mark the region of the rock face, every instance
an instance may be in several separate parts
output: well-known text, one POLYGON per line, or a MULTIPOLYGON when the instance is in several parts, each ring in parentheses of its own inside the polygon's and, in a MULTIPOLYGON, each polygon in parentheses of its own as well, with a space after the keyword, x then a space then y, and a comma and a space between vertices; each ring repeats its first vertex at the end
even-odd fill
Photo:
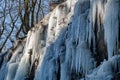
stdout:
POLYGON ((120 72, 120 45, 119 47, 120 41, 120 35, 119 37, 120 31, 119 32, 120 26, 120 1, 118 0, 68 0, 60 4, 42 20, 33 28, 28 32, 27 37, 20 42, 18 40, 16 46, 12 53, 8 53, 0 55, 0 80, 119 80, 120 72))

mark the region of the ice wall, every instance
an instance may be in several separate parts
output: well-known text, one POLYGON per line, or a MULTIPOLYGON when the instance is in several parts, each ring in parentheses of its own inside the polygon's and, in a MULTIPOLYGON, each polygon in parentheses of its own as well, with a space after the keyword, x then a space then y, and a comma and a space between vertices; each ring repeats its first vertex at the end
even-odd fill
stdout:
MULTIPOLYGON (((119 80, 120 70, 120 36, 119 38, 120 31, 119 33, 120 25, 120 1, 118 0, 66 0, 66 1, 58 5, 53 11, 48 14, 37 24, 28 32, 27 37, 23 40, 21 42, 15 49, 13 53, 12 51, 11 57, 4 56, 4 60, 0 59, 1 68, 0 69, 0 80, 113 80, 119 80), (7 61, 6 58, 10 58, 7 61)), ((1 54, 0 57, 1 59, 1 54)))

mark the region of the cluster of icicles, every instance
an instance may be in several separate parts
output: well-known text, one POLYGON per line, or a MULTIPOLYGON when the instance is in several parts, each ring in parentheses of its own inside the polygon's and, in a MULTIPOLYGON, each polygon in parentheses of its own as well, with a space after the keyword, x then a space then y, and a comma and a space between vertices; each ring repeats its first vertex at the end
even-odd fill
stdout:
POLYGON ((26 39, 23 40, 17 47, 13 53, 11 58, 8 63, 5 58, 0 69, 0 80, 108 80, 115 79, 117 80, 116 75, 118 75, 120 71, 120 67, 119 42, 119 36, 120 30, 119 32, 120 22, 120 1, 118 0, 73 0, 67 0, 67 1, 61 4, 60 4, 32 29, 29 32, 26 39))

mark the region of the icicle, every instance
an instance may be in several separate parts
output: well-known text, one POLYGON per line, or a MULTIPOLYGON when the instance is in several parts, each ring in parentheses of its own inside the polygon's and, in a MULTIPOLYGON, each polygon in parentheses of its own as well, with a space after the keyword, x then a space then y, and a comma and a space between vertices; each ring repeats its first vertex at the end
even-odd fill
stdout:
POLYGON ((43 79, 44 80, 48 80, 49 76, 50 75, 52 76, 54 74, 49 74, 50 72, 49 73, 51 66, 51 65, 55 65, 53 64, 49 64, 52 62, 50 62, 52 59, 54 55, 53 52, 53 44, 51 44, 47 49, 46 54, 45 52, 45 56, 42 57, 44 57, 41 65, 39 63, 39 66, 37 70, 40 70, 38 71, 37 71, 37 75, 35 76, 35 80, 43 79), (47 66, 46 67, 46 65, 47 65, 47 66))
POLYGON ((5 80, 7 75, 8 69, 7 63, 6 62, 4 63, 3 64, 0 70, 0 80, 5 80))
POLYGON ((8 72, 6 78, 6 80, 14 80, 15 75, 18 67, 18 63, 11 63, 10 65, 9 63, 8 72))
POLYGON ((97 43, 95 43, 99 40, 97 39, 100 39, 100 35, 101 33, 99 32, 103 31, 103 25, 104 11, 104 7, 105 1, 103 0, 91 0, 91 7, 89 11, 90 11, 89 16, 88 24, 89 30, 89 35, 88 33, 89 37, 89 49, 92 45, 93 51, 93 53, 96 53, 96 47, 97 43))
POLYGON ((61 73, 60 80, 71 80, 71 77, 69 69, 71 68, 66 64, 68 63, 62 63, 61 66, 61 73))
MULTIPOLYGON (((84 43, 82 43, 78 45, 76 50, 77 50, 75 58, 75 62, 74 60, 75 64, 75 69, 77 73, 79 72, 85 74, 89 73, 89 70, 90 72, 93 68, 94 70, 95 65, 96 65, 94 60, 91 55, 92 54, 88 48, 87 49, 87 44, 83 42, 84 43)), ((74 68, 74 67, 73 66, 73 68, 74 68)))
POLYGON ((72 44, 70 43, 72 43, 71 40, 66 40, 66 53, 65 58, 68 65, 70 66, 72 61, 72 54, 74 54, 73 51, 74 53, 74 49, 72 44))
POLYGON ((118 35, 119 25, 118 21, 119 9, 119 4, 120 4, 119 0, 108 0, 108 1, 105 7, 105 21, 104 25, 105 35, 105 40, 107 44, 108 58, 109 60, 113 55, 114 51, 116 50, 117 46, 116 44, 119 44, 117 43, 118 41, 118 35))
POLYGON ((8 64, 12 63, 19 62, 23 54, 22 55, 23 49, 23 45, 21 45, 22 43, 19 45, 18 45, 17 49, 16 49, 11 58, 8 64))
POLYGON ((25 78, 25 76, 26 78, 29 72, 30 63, 28 62, 30 62, 29 59, 29 54, 25 54, 22 58, 20 64, 19 62, 19 66, 17 70, 16 75, 14 79, 15 80, 24 80, 25 78))
POLYGON ((16 49, 14 53, 13 54, 13 55, 7 65, 8 67, 8 72, 6 78, 6 80, 14 80, 15 75, 20 61, 21 60, 23 47, 22 42, 20 45, 18 44, 16 49))

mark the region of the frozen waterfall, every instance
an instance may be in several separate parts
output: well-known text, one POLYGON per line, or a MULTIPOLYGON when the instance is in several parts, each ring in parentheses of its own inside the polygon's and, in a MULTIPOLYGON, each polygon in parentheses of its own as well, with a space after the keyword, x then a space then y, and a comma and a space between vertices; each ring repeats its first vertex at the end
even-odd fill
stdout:
POLYGON ((37 24, 28 32, 27 37, 22 40, 20 40, 16 41, 16 46, 13 52, 11 52, 0 54, 0 80, 119 80, 120 78, 120 0, 66 0, 66 1, 62 3, 57 5, 55 9, 48 14, 37 24))

